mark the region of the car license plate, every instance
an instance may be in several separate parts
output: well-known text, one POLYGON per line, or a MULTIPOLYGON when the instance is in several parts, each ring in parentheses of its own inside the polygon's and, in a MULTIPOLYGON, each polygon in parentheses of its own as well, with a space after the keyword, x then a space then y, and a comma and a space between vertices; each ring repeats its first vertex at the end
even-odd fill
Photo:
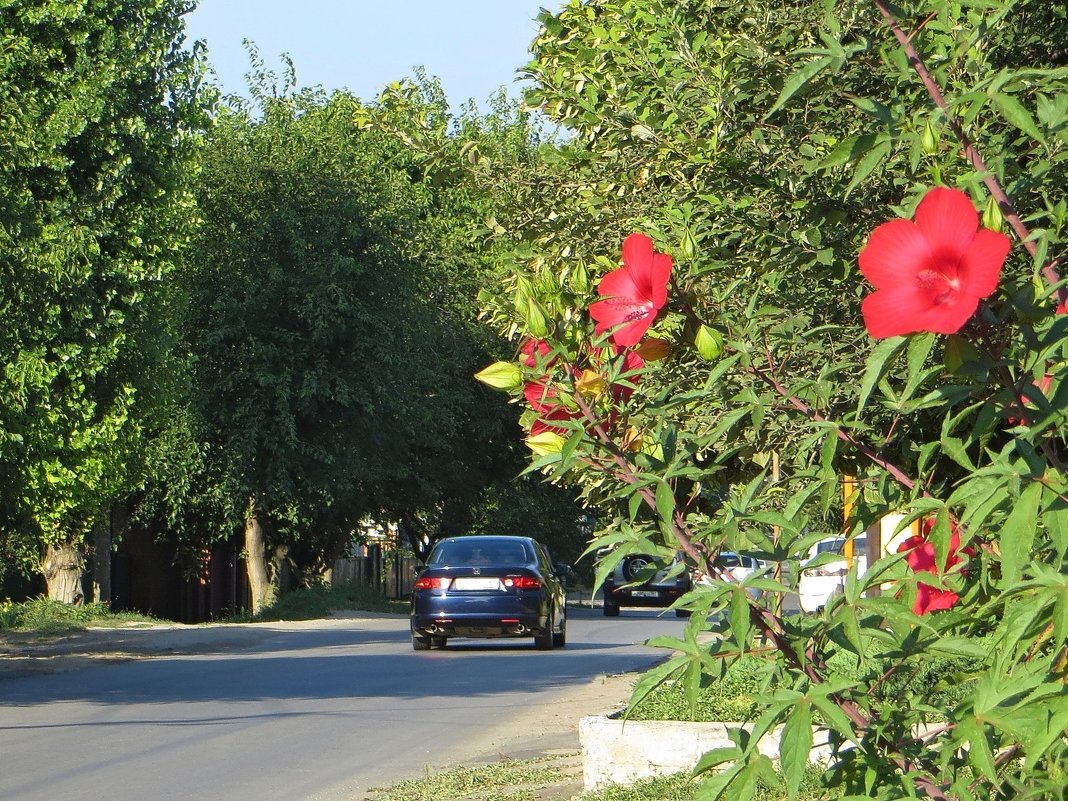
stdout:
POLYGON ((500 579, 493 577, 458 577, 453 582, 452 587, 457 590, 498 590, 500 587, 500 579))
POLYGON ((655 598, 659 597, 659 593, 656 591, 640 590, 632 591, 631 595, 634 597, 643 598, 655 598))

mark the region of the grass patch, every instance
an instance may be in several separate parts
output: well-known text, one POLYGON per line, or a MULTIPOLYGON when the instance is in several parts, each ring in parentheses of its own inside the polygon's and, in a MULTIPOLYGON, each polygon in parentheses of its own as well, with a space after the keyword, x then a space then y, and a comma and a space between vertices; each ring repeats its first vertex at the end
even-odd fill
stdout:
POLYGON ((759 711, 754 699, 762 690, 764 661, 757 657, 746 656, 731 664, 722 678, 711 682, 700 690, 694 706, 692 707, 681 682, 666 682, 649 693, 627 716, 629 720, 658 720, 707 722, 716 721, 742 722, 752 720, 759 711))
POLYGON ((229 618, 227 622, 257 622, 317 619, 327 617, 334 611, 346 610, 403 613, 408 611, 408 601, 387 600, 375 588, 357 584, 345 584, 334 587, 324 585, 290 591, 278 597, 256 615, 239 615, 229 618))
MULTIPOLYGON (((543 798, 563 798, 554 788, 574 781, 578 778, 575 771, 569 772, 561 767, 558 758, 548 757, 541 759, 503 762, 471 767, 455 768, 383 788, 371 789, 369 798, 375 801, 536 801, 543 798)), ((648 780, 630 786, 614 785, 595 791, 580 793, 573 801, 696 801, 701 782, 690 777, 687 772, 648 780)), ((834 797, 819 785, 824 766, 814 765, 807 770, 796 801, 827 801, 834 797)), ((771 787, 761 782, 752 797, 752 801, 786 801, 787 795, 784 787, 771 787)))
POLYGON ((54 634, 94 627, 115 627, 134 622, 159 622, 155 619, 138 613, 126 612, 112 612, 106 604, 94 603, 79 605, 67 604, 40 596, 18 604, 10 601, 0 602, 0 631, 35 632, 45 634, 54 634))
MULTIPOLYGON (((696 801, 702 780, 691 778, 688 773, 679 773, 663 777, 652 779, 629 786, 614 785, 600 790, 584 793, 576 797, 575 801, 696 801)), ((820 778, 824 771, 823 765, 812 765, 807 769, 799 790, 797 801, 827 801, 841 795, 832 795, 820 785, 820 778)), ((760 781, 750 801, 787 801, 788 796, 784 787, 771 787, 760 781)))
POLYGON ((428 773, 424 778, 402 782, 389 787, 372 789, 370 797, 376 801, 491 801, 535 801, 540 797, 538 790, 551 785, 569 781, 570 775, 560 767, 555 757, 532 760, 512 760, 471 767, 459 767, 436 773, 428 773))

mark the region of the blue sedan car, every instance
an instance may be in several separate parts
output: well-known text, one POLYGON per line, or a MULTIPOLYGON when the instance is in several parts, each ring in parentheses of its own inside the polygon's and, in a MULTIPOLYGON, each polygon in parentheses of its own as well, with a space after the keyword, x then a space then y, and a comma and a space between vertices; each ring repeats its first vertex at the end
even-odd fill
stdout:
POLYGON ((494 638, 501 637, 533 637, 537 649, 549 650, 566 644, 566 604, 562 577, 567 571, 566 566, 554 566, 545 547, 532 538, 509 536, 468 536, 443 539, 432 548, 426 567, 416 576, 411 607, 411 626, 413 649, 421 650, 445 646, 450 637, 494 638))

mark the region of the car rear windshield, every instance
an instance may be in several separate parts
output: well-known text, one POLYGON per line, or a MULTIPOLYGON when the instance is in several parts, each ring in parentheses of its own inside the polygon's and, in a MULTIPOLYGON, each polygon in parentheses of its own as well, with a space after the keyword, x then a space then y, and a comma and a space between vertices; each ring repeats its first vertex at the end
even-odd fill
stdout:
MULTIPOLYGON (((817 546, 817 553, 833 552, 842 554, 846 540, 844 539, 834 539, 820 542, 817 546)), ((854 541, 854 554, 866 554, 866 538, 859 538, 854 541)))
POLYGON ((458 565, 525 565, 535 561, 533 553, 527 543, 517 540, 472 539, 468 541, 459 539, 444 541, 436 545, 427 564, 435 566, 458 565))

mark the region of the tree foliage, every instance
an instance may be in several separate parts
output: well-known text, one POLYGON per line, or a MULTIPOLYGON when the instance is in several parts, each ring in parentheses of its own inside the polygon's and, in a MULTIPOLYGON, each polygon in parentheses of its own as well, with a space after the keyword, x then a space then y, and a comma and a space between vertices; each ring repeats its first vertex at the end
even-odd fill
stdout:
POLYGON ((6 561, 37 570, 44 548, 66 544, 77 563, 81 540, 108 503, 139 480, 139 409, 153 392, 149 378, 160 350, 153 318, 158 309, 159 291, 190 231, 189 157, 193 133, 204 126, 211 96, 200 91, 201 56, 183 48, 181 15, 192 6, 183 0, 97 0, 91 3, 54 0, 0 3, 0 104, 2 265, 0 343, 6 356, 0 383, 0 541, 6 561))

